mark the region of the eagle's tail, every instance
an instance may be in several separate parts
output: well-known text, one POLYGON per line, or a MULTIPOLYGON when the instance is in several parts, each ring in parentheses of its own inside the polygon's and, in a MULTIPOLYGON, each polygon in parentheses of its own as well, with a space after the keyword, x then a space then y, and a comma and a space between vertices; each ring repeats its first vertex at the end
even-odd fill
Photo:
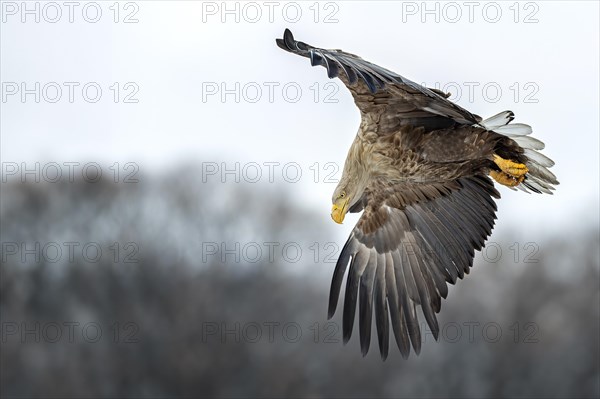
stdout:
POLYGON ((496 181, 513 189, 517 188, 527 192, 545 193, 552 194, 555 185, 559 184, 555 175, 547 169, 554 165, 554 161, 537 151, 546 147, 542 141, 529 136, 532 132, 532 128, 528 125, 520 123, 509 123, 515 118, 512 111, 504 111, 479 123, 479 125, 487 130, 497 133, 502 136, 495 149, 494 160, 499 170, 493 170, 489 173, 496 181))

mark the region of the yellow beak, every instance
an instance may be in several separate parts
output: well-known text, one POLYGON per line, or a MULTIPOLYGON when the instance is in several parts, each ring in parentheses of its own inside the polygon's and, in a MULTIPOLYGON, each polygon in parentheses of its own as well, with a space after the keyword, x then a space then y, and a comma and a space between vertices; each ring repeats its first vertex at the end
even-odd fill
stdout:
POLYGON ((331 216, 334 221, 339 224, 342 224, 343 221, 347 210, 346 209, 348 203, 347 199, 341 199, 339 200, 333 204, 332 209, 331 216))

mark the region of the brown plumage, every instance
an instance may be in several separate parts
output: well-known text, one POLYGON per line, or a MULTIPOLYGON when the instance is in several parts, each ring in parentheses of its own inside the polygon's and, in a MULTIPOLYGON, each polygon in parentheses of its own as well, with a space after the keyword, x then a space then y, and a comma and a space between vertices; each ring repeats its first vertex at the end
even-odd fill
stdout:
POLYGON ((508 110, 485 120, 448 100, 446 94, 419 85, 395 73, 340 50, 324 50, 295 40, 287 28, 282 39, 277 39, 278 46, 287 51, 310 58, 312 65, 324 65, 330 78, 339 78, 350 91, 361 114, 361 124, 347 157, 340 182, 334 191, 332 217, 340 224, 347 212, 363 212, 342 250, 334 271, 329 304, 329 318, 335 313, 344 275, 348 269, 343 316, 343 338, 346 343, 351 337, 358 298, 360 344, 364 356, 370 347, 371 321, 374 308, 380 353, 385 360, 388 354, 390 321, 396 342, 403 357, 408 357, 411 345, 418 355, 421 345, 421 333, 416 309, 419 305, 436 340, 440 331, 435 315, 448 292, 447 283, 453 284, 470 271, 475 251, 482 248, 494 225, 496 206, 494 198, 501 198, 489 176, 507 186, 527 191, 551 193, 558 181, 548 169, 554 163, 535 150, 544 148, 542 141, 529 137, 531 127, 513 122, 514 114, 508 110))

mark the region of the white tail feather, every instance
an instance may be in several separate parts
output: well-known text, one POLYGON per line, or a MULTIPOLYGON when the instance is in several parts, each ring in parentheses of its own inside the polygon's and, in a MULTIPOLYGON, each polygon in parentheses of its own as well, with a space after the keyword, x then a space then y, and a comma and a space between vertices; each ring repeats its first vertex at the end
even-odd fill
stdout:
POLYGON ((515 142, 523 149, 523 153, 528 159, 525 164, 529 170, 523 182, 515 187, 509 187, 512 189, 518 189, 529 193, 531 191, 551 194, 554 189, 553 185, 559 184, 554 174, 547 169, 553 166, 554 162, 549 158, 537 151, 545 148, 545 144, 541 141, 535 138, 529 136, 532 132, 531 126, 521 123, 511 123, 514 118, 514 114, 510 111, 503 111, 475 125, 502 135, 511 139, 515 142))
POLYGON ((532 133, 532 128, 528 125, 520 123, 515 123, 513 124, 509 124, 492 129, 493 131, 510 137, 521 136, 526 136, 532 133))
POLYGON ((545 148, 545 144, 541 141, 532 137, 524 136, 517 136, 513 137, 510 137, 522 147, 531 149, 536 150, 541 150, 545 148))
POLYGON ((545 167, 531 161, 526 163, 530 174, 546 181, 552 184, 558 184, 556 176, 545 167))
POLYGON ((540 166, 551 167, 554 165, 554 161, 542 154, 536 151, 531 149, 525 148, 524 151, 524 155, 528 157, 530 160, 542 165, 540 166))
POLYGON ((494 129, 508 124, 514 119, 514 115, 512 111, 503 111, 481 122, 478 124, 487 130, 494 130, 494 129))
POLYGON ((528 176, 526 179, 525 184, 526 186, 530 186, 544 193, 549 194, 554 194, 551 190, 555 189, 553 187, 546 184, 540 180, 532 176, 528 176))

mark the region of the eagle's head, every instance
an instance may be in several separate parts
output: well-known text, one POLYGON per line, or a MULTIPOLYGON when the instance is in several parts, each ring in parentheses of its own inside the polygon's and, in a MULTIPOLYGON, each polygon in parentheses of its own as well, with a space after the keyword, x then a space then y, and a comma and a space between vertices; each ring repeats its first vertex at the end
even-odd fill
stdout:
MULTIPOLYGON (((339 224, 342 223, 347 212, 351 210, 362 198, 366 187, 366 182, 365 173, 344 173, 338 185, 334 191, 332 198, 332 209, 331 216, 334 221, 339 224)), ((361 169, 358 167, 357 171, 361 169)))
POLYGON ((350 197, 347 192, 345 187, 339 184, 333 194, 332 201, 333 205, 331 215, 332 219, 337 223, 341 224, 343 222, 345 215, 349 209, 350 197))

